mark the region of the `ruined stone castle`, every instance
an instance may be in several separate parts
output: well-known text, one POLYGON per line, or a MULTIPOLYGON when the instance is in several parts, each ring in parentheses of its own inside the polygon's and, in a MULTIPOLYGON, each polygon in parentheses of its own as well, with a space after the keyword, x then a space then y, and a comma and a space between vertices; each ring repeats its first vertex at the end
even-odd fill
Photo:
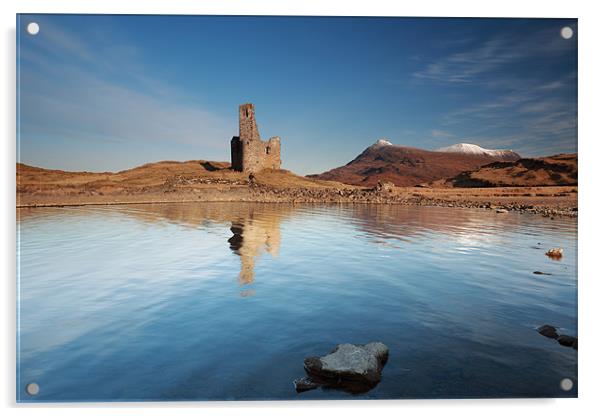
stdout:
POLYGON ((261 140, 255 119, 254 108, 254 104, 248 103, 239 106, 239 136, 234 136, 231 141, 231 158, 232 168, 237 171, 252 173, 257 172, 263 169, 280 169, 281 162, 280 155, 280 137, 272 137, 267 142, 261 140))

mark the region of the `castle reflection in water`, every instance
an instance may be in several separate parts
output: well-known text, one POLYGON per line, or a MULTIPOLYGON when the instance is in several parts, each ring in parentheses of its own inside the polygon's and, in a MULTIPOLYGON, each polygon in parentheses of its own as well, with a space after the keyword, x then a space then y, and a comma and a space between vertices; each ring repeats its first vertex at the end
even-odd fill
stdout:
MULTIPOLYGON (((479 228, 503 220, 494 215, 476 216, 468 210, 445 211, 448 215, 441 216, 441 209, 416 209, 412 207, 389 205, 335 205, 309 206, 290 204, 226 203, 183 203, 139 205, 107 208, 107 215, 132 215, 143 221, 152 222, 164 221, 193 229, 207 229, 217 226, 220 233, 225 225, 233 234, 226 239, 232 252, 240 258, 241 264, 238 281, 243 287, 255 282, 257 261, 266 253, 273 257, 278 257, 281 244, 281 224, 287 219, 303 215, 310 216, 322 210, 337 211, 338 217, 343 218, 347 224, 352 224, 359 235, 368 235, 375 244, 396 245, 402 244, 410 237, 418 237, 427 231, 434 231, 438 233, 471 240, 474 244, 478 244, 479 238, 466 230, 479 228)), ((517 216, 503 218, 505 229, 517 226, 520 221, 517 216)), ((249 296, 254 294, 252 289, 246 288, 241 292, 241 296, 249 296)), ((22 216, 34 215, 35 211, 24 210, 22 216)), ((336 224, 322 224, 335 232, 336 224)), ((487 239, 496 238, 492 234, 487 239)))
POLYGON ((241 270, 239 276, 239 282, 242 284, 249 284, 253 282, 255 277, 255 260, 265 251, 274 257, 277 256, 280 248, 280 226, 279 221, 259 221, 253 217, 233 222, 230 229, 234 235, 228 241, 233 252, 240 256, 241 260, 241 270))
MULTIPOLYGON (((217 203, 184 203, 162 204, 144 204, 126 207, 121 207, 120 212, 132 215, 143 221, 152 222, 164 221, 186 227, 207 229, 213 226, 228 226, 233 235, 227 239, 230 248, 234 254, 240 257, 241 266, 238 278, 240 285, 248 285, 254 282, 256 262, 265 252, 274 257, 278 255, 281 242, 281 222, 286 218, 290 217, 296 209, 293 204, 219 203, 217 203)), ((241 291, 241 296, 248 296, 253 295, 254 291, 250 289, 241 291)))

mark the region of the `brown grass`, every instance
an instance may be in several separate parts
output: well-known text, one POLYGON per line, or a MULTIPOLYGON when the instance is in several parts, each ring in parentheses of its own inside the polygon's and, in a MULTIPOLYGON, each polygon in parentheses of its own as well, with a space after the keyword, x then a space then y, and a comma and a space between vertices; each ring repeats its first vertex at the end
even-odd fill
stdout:
POLYGON ((520 186, 524 187, 545 186, 577 186, 578 180, 578 161, 577 154, 560 154, 552 156, 539 158, 524 158, 514 162, 494 162, 471 171, 464 172, 452 178, 433 183, 434 186, 473 187, 511 187, 520 186))
POLYGON ((403 203, 412 204, 432 203, 438 205, 466 206, 519 204, 570 210, 577 207, 577 186, 512 187, 478 188, 430 187, 397 187, 385 195, 366 190, 370 187, 362 187, 298 176, 286 170, 266 170, 255 174, 251 184, 248 175, 231 170, 229 163, 196 160, 184 162, 168 161, 148 164, 135 168, 115 173, 69 172, 43 169, 17 163, 17 206, 41 206, 205 201, 305 202, 403 203))

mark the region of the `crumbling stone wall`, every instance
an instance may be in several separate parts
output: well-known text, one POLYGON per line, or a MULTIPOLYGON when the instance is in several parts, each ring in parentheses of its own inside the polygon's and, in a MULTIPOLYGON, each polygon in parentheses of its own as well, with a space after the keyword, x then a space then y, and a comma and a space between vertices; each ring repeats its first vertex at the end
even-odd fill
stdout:
POLYGON ((261 140, 255 118, 254 105, 249 103, 239 106, 239 136, 234 136, 231 141, 231 151, 232 167, 234 170, 251 173, 266 169, 280 169, 281 164, 280 153, 280 137, 272 137, 267 142, 261 140))

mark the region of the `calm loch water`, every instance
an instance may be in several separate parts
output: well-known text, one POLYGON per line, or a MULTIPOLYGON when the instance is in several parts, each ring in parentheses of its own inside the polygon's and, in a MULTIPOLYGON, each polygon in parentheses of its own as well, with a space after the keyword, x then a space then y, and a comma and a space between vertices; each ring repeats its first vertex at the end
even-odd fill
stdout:
POLYGON ((538 334, 535 328, 545 323, 558 327, 560 333, 577 336, 576 220, 476 210, 427 207, 199 203, 88 207, 22 209, 18 211, 19 319, 17 385, 19 401, 72 401, 399 398, 518 397, 577 396, 577 352, 538 334), (302 375, 305 356, 326 354, 339 342, 363 343, 382 340, 391 350, 380 384, 367 393, 355 397, 341 391, 320 389, 297 395, 291 382, 302 375), (549 247, 564 247, 565 257, 556 262, 543 254, 549 247), (572 378, 576 387, 568 393, 560 389, 561 379, 572 378), (27 396, 24 388, 32 381, 41 387, 37 396, 27 396), (552 275, 533 275, 536 270, 552 275))

